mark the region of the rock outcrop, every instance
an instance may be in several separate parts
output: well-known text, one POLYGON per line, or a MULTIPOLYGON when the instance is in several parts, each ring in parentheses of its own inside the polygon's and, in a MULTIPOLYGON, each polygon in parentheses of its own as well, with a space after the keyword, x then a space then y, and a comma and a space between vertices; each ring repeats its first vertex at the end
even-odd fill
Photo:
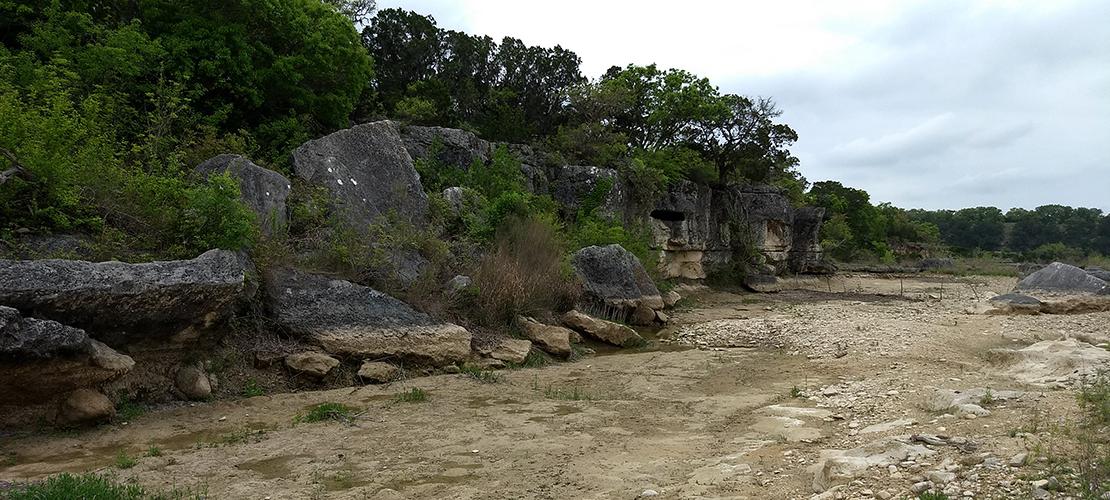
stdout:
POLYGON ((405 148, 413 159, 421 158, 435 161, 443 166, 465 169, 469 168, 476 161, 483 164, 488 162, 492 157, 494 146, 489 142, 468 131, 441 127, 407 126, 402 128, 401 134, 405 148))
POLYGON ((377 359, 389 358, 430 365, 441 366, 464 360, 470 353, 471 334, 458 325, 439 322, 382 292, 345 281, 291 270, 272 272, 267 278, 267 304, 278 326, 340 358, 377 359))
POLYGON ((325 187, 330 193, 337 213, 353 230, 364 230, 384 215, 392 212, 402 220, 421 226, 427 222, 427 197, 395 123, 388 121, 380 121, 356 126, 307 142, 293 152, 293 167, 296 175, 315 185, 325 187))
POLYGON ((760 261, 739 264, 766 264, 767 269, 757 270, 769 276, 786 271, 804 273, 828 271, 819 242, 819 233, 824 215, 823 209, 812 207, 795 208, 777 188, 757 185, 714 188, 682 180, 671 186, 655 205, 649 216, 656 249, 661 253, 660 269, 664 277, 692 280, 701 280, 716 271, 726 268, 738 257, 749 258, 752 251, 758 252, 760 261))
POLYGON ((1095 295, 1110 294, 1110 284, 1092 275, 1080 268, 1059 262, 1055 262, 1027 276, 1018 283, 1014 290, 1023 291, 1036 291, 1060 294, 1086 294, 1095 295))
POLYGON ((665 308, 662 296, 647 271, 636 257, 618 244, 603 246, 591 246, 580 249, 571 256, 571 265, 583 284, 584 294, 583 305, 589 312, 620 321, 628 321, 635 318, 645 320, 633 324, 650 324, 654 319, 654 311, 649 316, 644 310, 653 311, 665 308))
POLYGON ((291 191, 291 182, 280 173, 258 166, 242 155, 222 154, 205 161, 196 167, 196 171, 203 176, 226 173, 239 182, 241 200, 256 213, 263 233, 269 235, 287 225, 287 214, 286 201, 291 191))
POLYGON ((233 311, 235 305, 251 291, 244 262, 233 252, 213 249, 192 260, 155 262, 139 264, 61 260, 12 261, 0 260, 0 304, 16 308, 27 316, 52 319, 92 332, 96 338, 133 341, 161 339, 189 340, 233 311))
POLYGON ((5 404, 40 403, 77 389, 95 387, 126 374, 135 365, 132 359, 89 337, 85 331, 53 321, 23 317, 16 309, 0 306, 0 381, 0 406, 5 404))
POLYGON ((600 206, 597 207, 602 214, 619 219, 629 208, 628 189, 615 169, 592 166, 565 166, 560 168, 552 182, 552 196, 560 205, 565 214, 573 215, 581 208, 584 202, 598 191, 600 206), (609 189, 604 190, 607 184, 609 189))

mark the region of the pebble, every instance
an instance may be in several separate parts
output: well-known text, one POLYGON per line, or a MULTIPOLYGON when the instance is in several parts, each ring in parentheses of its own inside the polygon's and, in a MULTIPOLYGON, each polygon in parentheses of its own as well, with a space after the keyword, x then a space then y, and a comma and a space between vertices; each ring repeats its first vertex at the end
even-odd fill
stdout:
POLYGON ((653 489, 648 489, 643 491, 640 495, 641 498, 652 497, 658 496, 659 492, 653 489))

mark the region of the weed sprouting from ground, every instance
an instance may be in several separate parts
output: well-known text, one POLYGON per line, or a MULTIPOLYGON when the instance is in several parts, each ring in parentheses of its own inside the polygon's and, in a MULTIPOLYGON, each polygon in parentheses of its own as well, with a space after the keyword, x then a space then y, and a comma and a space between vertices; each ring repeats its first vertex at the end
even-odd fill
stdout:
POLYGON ((296 417, 295 421, 298 423, 312 423, 326 421, 350 421, 358 411, 354 408, 338 403, 328 402, 319 404, 311 408, 307 414, 296 417))
POLYGON ((544 396, 548 399, 572 401, 590 401, 596 399, 594 395, 586 391, 582 390, 576 385, 569 388, 548 385, 543 391, 544 396))
POLYGON ((993 394, 990 388, 987 388, 983 396, 981 397, 979 402, 981 406, 986 406, 992 404, 994 400, 993 394))
POLYGON ((120 451, 115 458, 114 464, 116 468, 121 469, 129 469, 137 465, 137 460, 127 454, 123 451, 120 451))
POLYGON ((513 366, 511 368, 539 368, 551 364, 550 358, 542 352, 537 349, 532 349, 521 364, 513 366))
POLYGON ((426 401, 427 397, 427 392, 419 388, 413 388, 408 391, 397 394, 394 398, 394 401, 400 403, 417 403, 426 401))
POLYGON ((145 406, 130 400, 131 399, 123 395, 117 404, 115 420, 129 422, 144 414, 147 410, 145 406))
POLYGON ((245 384, 243 391, 243 395, 246 397, 252 397, 261 396, 265 394, 265 390, 260 387, 255 379, 248 379, 245 384))
POLYGON ((148 457, 159 457, 163 455, 162 450, 157 446, 151 446, 147 451, 145 455, 148 457))
POLYGON ((801 397, 803 392, 798 386, 795 385, 791 387, 790 396, 792 398, 799 398, 801 397))
POLYGON ((946 494, 938 492, 930 492, 923 492, 918 496, 918 500, 949 500, 949 498, 946 494))
POLYGON ((469 364, 465 364, 460 367, 460 373, 482 383, 491 383, 489 384, 500 382, 500 374, 490 370, 485 370, 477 366, 469 364))

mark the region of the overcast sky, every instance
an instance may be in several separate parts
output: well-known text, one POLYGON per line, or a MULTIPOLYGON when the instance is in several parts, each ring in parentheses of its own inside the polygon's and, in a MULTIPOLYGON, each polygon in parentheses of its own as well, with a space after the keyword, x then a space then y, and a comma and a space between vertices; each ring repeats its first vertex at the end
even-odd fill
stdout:
POLYGON ((569 0, 547 1, 495 0, 379 0, 379 8, 402 7, 435 17, 439 26, 493 37, 514 36, 534 45, 560 45, 580 55, 586 75, 596 79, 608 66, 633 63, 682 68, 708 78, 726 92, 773 97, 784 111, 783 119, 801 135, 793 150, 801 160, 801 171, 810 181, 835 180, 868 190, 874 202, 888 201, 906 208, 959 208, 967 206, 1032 207, 1049 203, 1096 207, 1110 211, 1110 0, 973 1, 969 0, 886 1, 737 1, 569 0))

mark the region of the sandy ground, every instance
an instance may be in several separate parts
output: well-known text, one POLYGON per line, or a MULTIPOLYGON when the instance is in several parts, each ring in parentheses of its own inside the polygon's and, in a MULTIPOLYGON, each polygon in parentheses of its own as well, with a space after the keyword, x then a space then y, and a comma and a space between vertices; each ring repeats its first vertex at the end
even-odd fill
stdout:
POLYGON ((1027 497, 1033 467, 984 467, 1030 448, 1029 423, 1074 418, 1074 392, 1021 387, 989 362, 991 348, 1018 348, 1074 328, 1108 328, 1110 315, 1000 317, 967 315, 962 311, 984 293, 1008 291, 1014 281, 1001 278, 942 278, 884 279, 862 276, 790 283, 802 289, 762 295, 709 292, 678 310, 653 349, 598 356, 542 368, 502 371, 496 383, 483 383, 463 375, 439 375, 391 384, 213 402, 147 413, 131 422, 75 433, 0 437, 0 480, 30 480, 65 471, 106 470, 153 488, 191 487, 218 498, 634 498, 651 489, 662 498, 810 498, 815 492, 813 467, 824 450, 853 448, 889 436, 925 433, 962 437, 974 447, 938 446, 930 458, 868 469, 834 494, 842 498, 909 497, 909 488, 939 464, 958 472, 957 488, 975 498, 1027 497), (990 415, 972 419, 931 411, 927 404, 937 389, 962 390, 975 387, 1026 390, 1022 398, 989 403, 990 415), (365 411, 352 422, 294 424, 295 416, 322 402, 341 402, 365 411), (417 386, 428 392, 424 403, 398 403, 393 396, 417 386), (120 452, 139 459, 136 466, 118 471, 113 465, 120 452), (161 457, 143 456, 152 446, 161 449, 161 457))

